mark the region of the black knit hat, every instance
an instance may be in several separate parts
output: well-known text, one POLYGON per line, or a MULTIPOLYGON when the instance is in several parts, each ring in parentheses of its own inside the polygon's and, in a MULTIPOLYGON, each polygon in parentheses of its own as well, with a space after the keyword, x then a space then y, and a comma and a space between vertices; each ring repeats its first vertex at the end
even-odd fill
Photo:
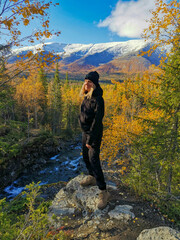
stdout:
POLYGON ((91 71, 93 72, 89 72, 85 77, 85 79, 87 79, 91 81, 97 86, 99 83, 98 84, 99 78, 99 74, 95 71, 91 71))

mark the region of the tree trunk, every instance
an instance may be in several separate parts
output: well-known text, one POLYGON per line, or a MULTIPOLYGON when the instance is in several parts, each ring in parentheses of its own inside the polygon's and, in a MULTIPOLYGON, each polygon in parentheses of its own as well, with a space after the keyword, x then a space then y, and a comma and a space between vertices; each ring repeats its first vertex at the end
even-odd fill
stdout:
POLYGON ((29 141, 29 137, 30 133, 29 135, 30 131, 30 107, 28 105, 28 143, 29 141))
MULTIPOLYGON (((177 114, 175 117, 174 127, 173 128, 172 135, 173 143, 171 153, 171 159, 172 161, 174 157, 174 153, 175 153, 177 149, 176 150, 178 143, 178 119, 179 121, 177 114)), ((173 170, 172 165, 170 165, 168 171, 168 190, 167 188, 168 194, 171 194, 171 188, 172 178, 173 170)), ((177 111, 175 112, 178 112, 178 108, 177 111)))
POLYGON ((172 174, 173 170, 172 172, 172 166, 169 166, 168 173, 169 177, 168 175, 168 194, 171 194, 171 188, 172 178, 172 174))
POLYGON ((37 107, 35 105, 35 128, 36 130, 38 128, 37 117, 38 119, 37 114, 37 107))

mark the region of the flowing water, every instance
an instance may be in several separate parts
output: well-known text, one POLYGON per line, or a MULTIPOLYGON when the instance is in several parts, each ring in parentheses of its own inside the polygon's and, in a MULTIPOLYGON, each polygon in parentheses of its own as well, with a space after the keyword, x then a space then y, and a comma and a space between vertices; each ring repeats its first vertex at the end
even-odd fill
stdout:
POLYGON ((54 183, 61 181, 67 181, 76 176, 84 169, 84 166, 82 162, 81 149, 80 145, 75 146, 71 145, 69 150, 65 153, 61 154, 59 154, 50 158, 41 168, 34 169, 34 167, 30 168, 17 179, 10 185, 3 189, 0 193, 0 199, 4 198, 5 196, 8 200, 12 199, 24 190, 25 186, 31 183, 31 182, 35 182, 36 183, 40 181, 40 185, 54 183))

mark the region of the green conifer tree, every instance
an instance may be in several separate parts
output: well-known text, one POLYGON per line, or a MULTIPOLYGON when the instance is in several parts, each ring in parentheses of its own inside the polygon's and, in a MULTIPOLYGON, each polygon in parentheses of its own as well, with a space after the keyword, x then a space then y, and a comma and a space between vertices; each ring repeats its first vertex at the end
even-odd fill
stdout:
POLYGON ((180 129, 179 131, 180 117, 180 48, 178 48, 169 58, 163 69, 163 73, 160 78, 160 92, 159 97, 152 100, 146 107, 152 110, 159 110, 162 114, 158 121, 145 121, 147 125, 148 122, 148 132, 147 130, 139 137, 132 147, 133 151, 132 156, 132 166, 129 181, 137 191, 150 194, 175 194, 178 192, 180 175, 180 129))
POLYGON ((58 63, 56 65, 56 70, 54 75, 54 79, 50 83, 49 85, 51 85, 50 90, 49 96, 50 94, 51 96, 50 112, 50 116, 49 116, 51 124, 51 127, 53 134, 59 134, 61 133, 62 125, 62 104, 61 89, 61 85, 59 76, 58 63))
POLYGON ((69 84, 68 72, 66 72, 66 85, 70 85, 69 84))
POLYGON ((66 95, 67 95, 66 101, 63 102, 63 124, 66 135, 72 136, 70 135, 72 135, 71 118, 75 118, 74 117, 72 110, 72 102, 69 96, 69 94, 71 87, 69 83, 68 76, 66 72, 66 78, 64 86, 64 90, 66 95))
POLYGON ((47 89, 48 85, 47 78, 43 68, 42 67, 39 71, 39 79, 42 83, 45 90, 45 93, 47 93, 47 89))
POLYGON ((56 64, 56 68, 54 76, 54 81, 56 84, 60 84, 59 70, 58 67, 58 61, 56 64))
POLYGON ((3 58, 0 58, 0 83, 3 83, 0 88, 0 117, 3 122, 6 123, 6 122, 15 118, 14 107, 13 93, 14 91, 13 87, 12 87, 7 83, 5 82, 7 81, 9 76, 7 75, 6 70, 7 70, 5 66, 5 62, 3 58))
POLYGON ((48 121, 48 117, 47 104, 47 100, 48 84, 48 80, 45 72, 43 68, 41 67, 38 73, 38 79, 41 83, 42 81, 42 84, 44 88, 44 92, 45 98, 43 102, 42 104, 41 102, 41 106, 42 110, 41 115, 39 119, 40 119, 40 124, 45 125, 48 121))

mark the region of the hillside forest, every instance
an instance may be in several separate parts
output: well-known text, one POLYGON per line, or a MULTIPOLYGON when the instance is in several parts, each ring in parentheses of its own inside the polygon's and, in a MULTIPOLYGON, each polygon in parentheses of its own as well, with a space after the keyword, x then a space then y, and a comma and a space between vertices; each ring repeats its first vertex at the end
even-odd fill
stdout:
MULTIPOLYGON (((121 81, 111 78, 111 84, 102 83, 103 95, 105 102, 104 132, 101 150, 101 160, 108 163, 109 168, 117 168, 119 179, 124 185, 130 187, 136 194, 156 203, 172 222, 179 224, 180 206, 179 201, 180 189, 180 112, 180 3, 176 0, 172 0, 165 4, 162 0, 157 0, 157 8, 152 14, 149 28, 144 30, 144 39, 152 39, 153 45, 149 52, 144 54, 149 54, 158 47, 170 46, 167 56, 162 58, 159 66, 151 66, 151 70, 131 75, 127 74, 125 80, 121 81)), ((80 93, 83 81, 69 80, 67 71, 65 79, 60 78, 60 70, 58 64, 58 59, 52 54, 47 56, 39 54, 34 57, 30 52, 28 62, 20 58, 14 66, 10 68, 4 57, 9 45, 1 46, 0 65, 0 165, 5 164, 8 160, 20 153, 25 143, 30 142, 33 132, 38 132, 47 136, 71 139, 80 134, 78 119, 79 111, 82 100, 80 93)), ((9 18, 0 23, 0 28, 3 24, 14 38, 14 44, 18 45, 20 33, 15 32, 15 20, 9 18)), ((40 7, 27 14, 22 10, 25 25, 30 22, 33 14, 38 14, 40 7)), ((52 33, 43 31, 33 37, 39 38, 52 33)), ((49 6, 43 5, 40 14, 44 14, 49 6)), ((17 4, 22 1, 9 1, 17 4)), ((43 21, 47 28, 49 22, 43 21)), ((28 5, 31 1, 25 1, 28 5)))

